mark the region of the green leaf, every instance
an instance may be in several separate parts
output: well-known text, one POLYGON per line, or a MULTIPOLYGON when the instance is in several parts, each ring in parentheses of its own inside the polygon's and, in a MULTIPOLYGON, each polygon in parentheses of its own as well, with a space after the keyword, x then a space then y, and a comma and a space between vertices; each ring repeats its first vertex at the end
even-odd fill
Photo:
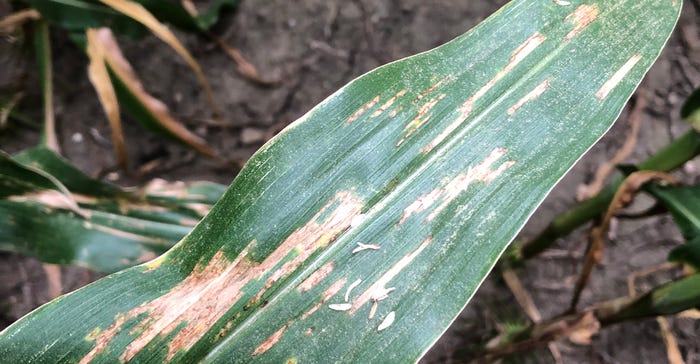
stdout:
POLYGON ((686 263, 700 270, 700 185, 684 186, 670 186, 662 187, 650 185, 646 189, 664 205, 671 213, 675 221, 686 241, 686 243, 675 248, 670 252, 668 259, 673 262, 677 262, 686 263))
POLYGON ((53 71, 51 51, 51 47, 48 24, 44 20, 39 20, 36 24, 34 41, 35 45, 37 62, 42 89, 44 116, 42 135, 42 144, 54 150, 59 150, 58 141, 55 130, 55 118, 53 106, 53 71))
POLYGON ((694 91, 687 99, 682 107, 681 112, 681 116, 689 122, 690 122, 694 129, 700 131, 700 88, 694 91))
POLYGON ((691 186, 668 186, 666 187, 650 186, 646 189, 659 200, 672 214, 676 223, 687 241, 700 236, 700 185, 693 185, 691 186))
POLYGON ((215 200, 223 194, 224 187, 213 183, 174 184, 156 180, 137 193, 125 191, 113 186, 91 179, 49 149, 39 147, 21 153, 12 159, 4 154, 0 155, 0 183, 10 186, 2 191, 4 199, 0 200, 0 250, 13 251, 32 255, 45 262, 77 265, 103 272, 114 272, 152 259, 164 252, 185 235, 208 211, 215 200), (63 191, 63 194, 47 193, 47 191, 63 191), (76 205, 69 204, 78 200, 76 205))
POLYGON ((1 181, 0 198, 23 194, 29 192, 40 190, 54 190, 69 196, 69 191, 59 181, 52 176, 37 169, 17 162, 4 152, 0 151, 0 175, 1 181))
POLYGON ((417 360, 458 315, 515 234, 554 185, 583 153, 608 129, 666 41, 680 12, 680 3, 663 0, 620 0, 562 6, 550 1, 522 0, 510 3, 473 30, 444 46, 379 68, 349 83, 273 139, 254 155, 212 211, 178 245, 155 261, 114 274, 46 305, 12 325, 0 335, 0 355, 9 361, 135 362, 404 362, 417 360))
POLYGON ((602 307, 596 308, 602 326, 634 319, 644 318, 665 315, 672 315, 689 309, 696 308, 700 305, 700 274, 694 274, 678 280, 667 283, 657 287, 640 297, 632 300, 628 297, 623 298, 609 302, 602 307))
MULTIPOLYGON (((116 41, 110 31, 106 29, 98 30, 97 37, 93 38, 98 43, 94 44, 104 50, 101 54, 104 58, 90 61, 97 62, 104 62, 109 72, 109 79, 121 106, 125 108, 132 117, 148 130, 190 147, 203 154, 215 158, 219 158, 218 154, 201 138, 187 129, 173 117, 166 105, 149 94, 145 89, 131 66, 122 53, 116 41)), ((84 50, 87 50, 87 38, 84 34, 72 33, 72 40, 84 50)))
POLYGON ((694 239, 676 247, 669 253, 668 260, 672 262, 676 262, 688 264, 693 267, 696 271, 700 271, 700 235, 694 239))
POLYGON ((138 39, 149 33, 145 27, 139 23, 101 4, 94 1, 84 0, 30 0, 31 6, 40 12, 43 18, 55 25, 73 32, 84 32, 84 30, 89 28, 108 27, 116 33, 134 39, 138 39))
MULTIPOLYGON (((149 33, 145 27, 136 21, 102 4, 96 0, 30 0, 31 6, 40 12, 43 18, 55 25, 73 32, 83 33, 88 28, 108 27, 116 34, 134 39, 139 39, 149 33)), ((152 13, 160 21, 169 23, 183 30, 194 32, 207 30, 217 22, 219 15, 224 9, 232 8, 237 4, 238 0, 215 0, 197 16, 191 16, 178 0, 136 0, 152 13)))

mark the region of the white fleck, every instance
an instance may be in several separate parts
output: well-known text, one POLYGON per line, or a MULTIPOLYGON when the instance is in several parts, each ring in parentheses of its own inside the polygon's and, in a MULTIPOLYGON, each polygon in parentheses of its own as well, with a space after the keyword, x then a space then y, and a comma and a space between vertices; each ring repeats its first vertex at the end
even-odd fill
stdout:
POLYGON ((380 325, 379 324, 377 331, 381 331, 387 328, 392 325, 395 319, 395 312, 391 311, 385 318, 380 325))
POLYGON ((349 298, 351 291, 359 285, 360 285, 362 281, 361 279, 358 279, 355 281, 348 287, 344 297, 346 302, 349 301, 349 298))
POLYGON ((354 254, 364 250, 369 250, 367 249, 375 250, 379 250, 380 248, 381 247, 375 244, 364 244, 359 242, 357 243, 358 247, 354 249, 353 248, 352 254, 354 254))
POLYGON ((107 174, 106 179, 110 181, 116 181, 120 179, 120 177, 119 173, 115 172, 109 172, 111 173, 107 174))
POLYGON ((568 6, 572 4, 568 1, 562 0, 554 0, 554 3, 561 6, 568 6))
POLYGON ((329 308, 336 311, 345 311, 349 310, 352 306, 352 304, 348 303, 344 303, 340 304, 331 304, 330 303, 329 308))
POLYGON ((84 139, 82 134, 78 132, 76 132, 71 136, 71 140, 75 143, 81 143, 84 139))
POLYGON ((380 301, 385 299, 389 296, 387 295, 396 289, 394 287, 389 288, 381 287, 374 291, 374 292, 372 296, 372 299, 376 301, 380 301))

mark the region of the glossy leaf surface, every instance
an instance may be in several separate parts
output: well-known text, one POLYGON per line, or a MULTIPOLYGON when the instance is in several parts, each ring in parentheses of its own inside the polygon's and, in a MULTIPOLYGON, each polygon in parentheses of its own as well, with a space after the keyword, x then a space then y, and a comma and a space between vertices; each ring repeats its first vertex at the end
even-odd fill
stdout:
POLYGON ((611 125, 668 38, 680 10, 680 2, 662 0, 574 1, 565 6, 551 1, 523 0, 510 3, 470 32, 437 49, 378 68, 345 86, 265 145, 249 162, 208 216, 170 252, 147 264, 123 271, 43 306, 0 334, 0 355, 16 361, 113 362, 117 361, 234 362, 403 362, 417 360, 436 340, 465 305, 513 237, 556 182, 611 125))

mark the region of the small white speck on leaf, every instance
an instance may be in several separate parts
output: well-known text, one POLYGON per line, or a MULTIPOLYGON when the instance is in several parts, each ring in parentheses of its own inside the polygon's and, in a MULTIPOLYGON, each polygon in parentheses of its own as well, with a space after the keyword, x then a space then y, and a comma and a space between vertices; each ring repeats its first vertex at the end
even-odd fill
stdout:
POLYGON ((373 292, 372 299, 376 301, 380 301, 385 299, 388 298, 388 294, 395 290, 397 288, 393 287, 388 288, 382 287, 373 292))
POLYGON ((347 289, 344 297, 346 302, 349 301, 349 298, 351 291, 359 285, 360 285, 362 281, 361 279, 358 279, 352 283, 347 289))
POLYGON ((391 326, 393 323, 395 319, 395 312, 391 311, 384 319, 380 325, 379 325, 377 331, 381 331, 391 326))
POLYGON ((349 310, 352 306, 352 304, 348 303, 344 303, 340 304, 331 304, 330 303, 329 308, 335 311, 345 311, 349 310))
POLYGON ((568 6, 572 4, 568 1, 562 0, 554 0, 554 3, 561 6, 568 6))
POLYGON ((355 254, 361 251, 368 250, 379 250, 381 247, 375 244, 364 244, 359 242, 356 244, 359 246, 352 250, 352 254, 355 254))

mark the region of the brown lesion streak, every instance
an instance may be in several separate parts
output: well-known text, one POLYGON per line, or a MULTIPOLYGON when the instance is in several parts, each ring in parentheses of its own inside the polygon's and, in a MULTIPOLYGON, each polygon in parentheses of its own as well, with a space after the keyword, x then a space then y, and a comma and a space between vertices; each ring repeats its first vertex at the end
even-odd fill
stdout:
MULTIPOLYGON (((431 115, 428 114, 436 104, 446 96, 446 94, 442 94, 437 97, 431 99, 424 103, 418 110, 417 116, 406 125, 403 130, 405 134, 396 144, 397 147, 401 145, 409 137, 418 130, 418 128, 430 119, 431 115)), ((416 97, 413 101, 415 103, 420 101, 432 93, 446 82, 453 78, 450 76, 446 76, 431 86, 416 97)), ((399 110, 393 110, 389 117, 394 117, 399 110)))
POLYGON ((344 287, 347 282, 347 278, 342 278, 334 283, 326 289, 322 295, 322 299, 315 305, 310 309, 303 314, 300 319, 304 320, 323 306, 327 302, 333 297, 344 287))
POLYGON ((352 302, 352 307, 349 311, 350 314, 353 314, 366 303, 371 300, 376 300, 378 295, 382 295, 386 290, 386 286, 402 271, 411 264, 411 262, 433 241, 432 237, 428 237, 412 252, 404 256, 397 262, 378 279, 365 291, 352 302))
POLYGON ((478 101, 502 79, 508 74, 521 62, 546 40, 545 36, 539 33, 536 33, 525 41, 513 52, 507 65, 490 80, 460 106, 458 110, 459 116, 429 143, 423 150, 424 153, 428 153, 441 143, 451 134, 464 122, 468 119, 472 112, 475 104, 478 101))
POLYGON ((446 76, 434 84, 426 90, 419 95, 418 95, 414 101, 415 102, 417 102, 421 100, 434 91, 446 82, 452 79, 452 77, 450 76, 446 76))
POLYGON ((541 83, 517 102, 511 107, 507 111, 507 115, 513 115, 518 110, 526 103, 535 100, 541 96, 548 88, 551 82, 551 79, 547 79, 541 83))
POLYGON ((300 292, 305 292, 310 290, 314 287, 330 274, 333 270, 334 266, 333 262, 329 262, 324 265, 314 272, 297 287, 300 292))
POLYGON ((575 37, 579 34, 593 22, 597 19, 600 12, 599 11, 597 4, 583 4, 578 7, 570 14, 564 20, 571 22, 575 27, 565 35, 564 39, 568 41, 575 37))
POLYGON ((360 117, 368 110, 375 106, 379 101, 380 100, 380 96, 378 95, 376 96, 361 107, 354 113, 344 122, 349 123, 351 123, 356 120, 360 117))
POLYGON ((634 67, 642 58, 640 55, 634 55, 613 74, 601 87, 596 93, 595 96, 600 100, 604 100, 612 91, 624 78, 634 67))
POLYGON ((403 89, 396 94, 390 98, 383 104, 374 112, 370 115, 370 118, 375 118, 382 114, 383 113, 391 107, 397 99, 405 95, 408 92, 404 89, 403 89))
POLYGON ((415 132, 417 131, 420 126, 430 119, 431 115, 427 114, 433 109, 436 104, 446 96, 445 94, 442 94, 436 98, 431 99, 419 108, 417 116, 413 120, 407 124, 404 128, 405 135, 397 142, 396 147, 400 146, 403 142, 415 132))
POLYGON ((132 359, 152 341, 158 337, 165 337, 179 329, 169 344, 166 360, 171 360, 177 352, 191 348, 241 299, 244 293, 242 289, 250 282, 266 279, 264 287, 254 296, 259 298, 275 283, 291 274, 317 250, 325 248, 350 226, 353 218, 361 213, 363 202, 350 192, 341 192, 335 196, 307 223, 296 230, 288 237, 261 263, 252 262, 247 256, 255 241, 251 242, 233 261, 229 261, 221 250, 207 261, 202 260, 184 280, 162 296, 117 316, 114 323, 100 334, 96 339, 96 346, 81 359, 80 363, 88 363, 105 350, 114 337, 122 331, 121 327, 126 320, 134 319, 142 315, 146 316, 132 332, 141 332, 125 349, 120 358, 124 362, 132 359), (280 265, 292 250, 297 254, 294 258, 280 265), (272 274, 268 272, 279 266, 272 274), (323 221, 318 220, 324 215, 323 221), (328 214, 330 208, 334 209, 328 214))
POLYGON ((254 356, 262 354, 271 349, 281 338, 283 334, 287 327, 287 325, 284 325, 278 330, 269 337, 254 350, 252 354, 254 356))
POLYGON ((436 189, 427 194, 421 196, 415 201, 405 208, 398 224, 400 224, 413 215, 421 212, 437 204, 437 205, 426 218, 427 221, 431 221, 438 215, 456 198, 470 187, 475 182, 489 183, 513 165, 515 161, 506 161, 497 168, 492 170, 493 165, 508 152, 503 148, 496 148, 483 160, 474 166, 469 168, 466 173, 460 174, 447 183, 444 187, 436 189))

